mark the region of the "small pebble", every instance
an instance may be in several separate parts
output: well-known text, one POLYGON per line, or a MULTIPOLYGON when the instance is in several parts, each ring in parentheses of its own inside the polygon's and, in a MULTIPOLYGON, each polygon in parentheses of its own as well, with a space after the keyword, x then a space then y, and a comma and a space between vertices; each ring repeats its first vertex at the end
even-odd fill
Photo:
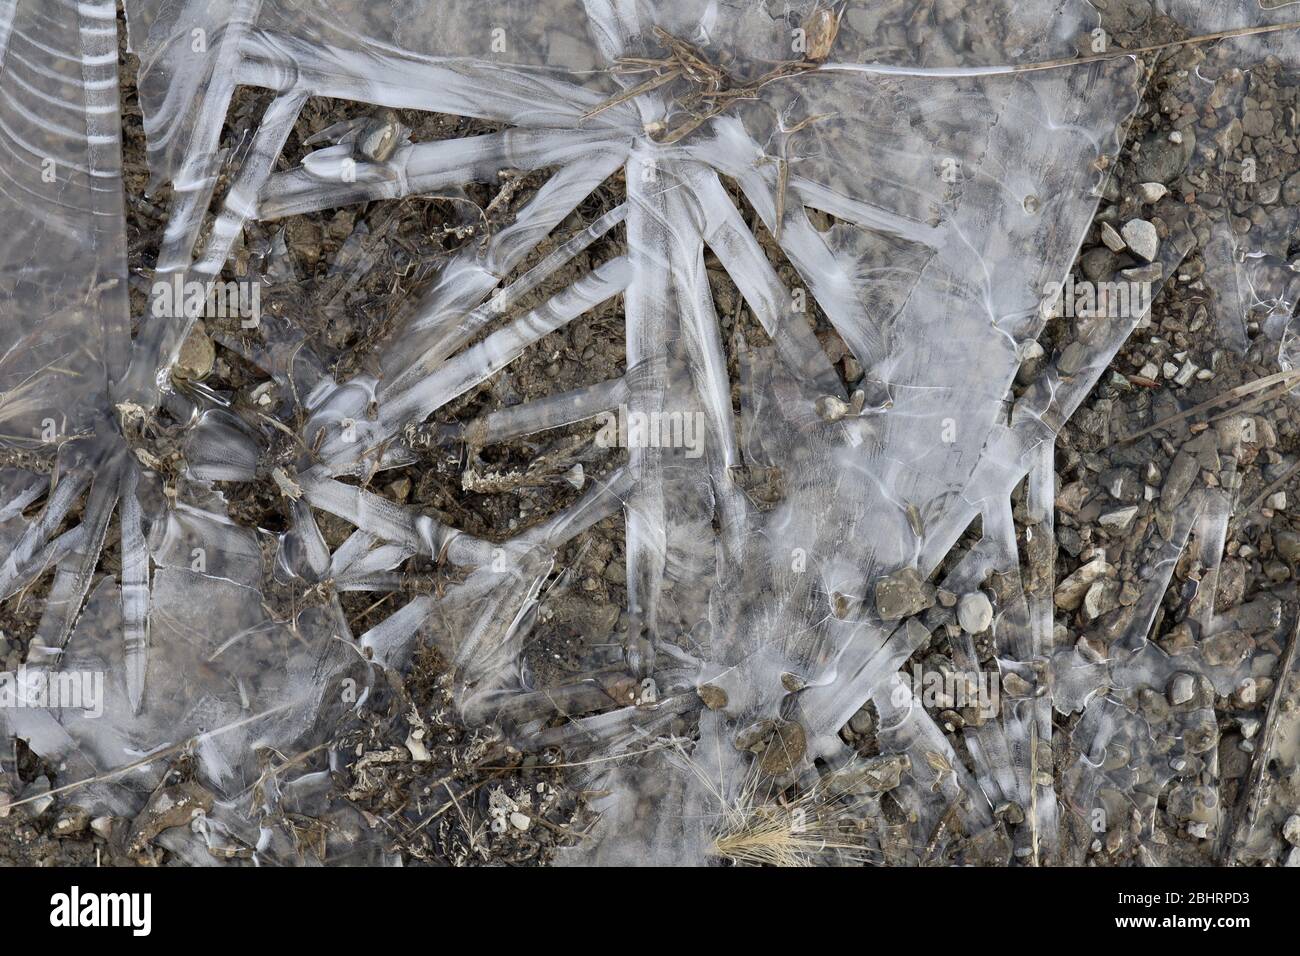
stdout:
POLYGON ((1102 222, 1100 229, 1101 238, 1105 246, 1113 252, 1122 252, 1125 248, 1125 242, 1112 226, 1108 223, 1102 222))
POLYGON ((1195 694, 1196 681, 1193 675, 1186 672, 1178 672, 1170 681, 1168 692, 1169 703, 1176 706, 1184 704, 1192 700, 1195 694))
POLYGON ((1155 227, 1150 221, 1136 219, 1126 223, 1121 231, 1122 238, 1127 245, 1136 255, 1149 262, 1155 261, 1159 247, 1159 237, 1155 227))
POLYGON ((1168 193, 1168 189, 1164 184, 1155 182, 1142 183, 1138 188, 1138 193, 1139 197, 1144 204, 1154 204, 1164 197, 1168 193))
POLYGON ((957 614, 959 623, 963 630, 970 634, 979 634, 985 631, 991 626, 993 618, 993 609, 989 599, 982 591, 975 591, 962 596, 958 605, 957 614))
POLYGON ((211 340, 206 334, 206 330, 202 321, 196 321, 188 336, 181 347, 174 368, 174 373, 177 378, 194 381, 201 381, 211 372, 215 361, 215 348, 211 340))

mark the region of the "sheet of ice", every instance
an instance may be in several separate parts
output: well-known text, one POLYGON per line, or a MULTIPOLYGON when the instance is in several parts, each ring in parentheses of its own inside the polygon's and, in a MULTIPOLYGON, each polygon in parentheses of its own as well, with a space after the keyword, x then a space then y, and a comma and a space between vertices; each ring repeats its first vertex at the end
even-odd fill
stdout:
MULTIPOLYGON (((30 710, 0 720, 87 781, 86 799, 137 805, 159 781, 163 752, 190 747, 216 800, 204 840, 244 839, 267 812, 250 794, 258 750, 326 740, 339 678, 405 666, 417 639, 436 632, 467 721, 509 716, 520 744, 615 758, 586 773, 612 796, 585 852, 601 861, 702 862, 712 854, 708 815, 852 763, 838 730, 869 701, 880 714, 882 751, 909 758, 895 797, 913 820, 901 838, 923 845, 955 815, 972 834, 995 831, 1009 803, 1024 810, 1010 837, 1020 859, 1054 852, 1059 805, 1038 771, 1053 762, 1051 670, 1061 675, 1060 711, 1083 710, 1070 806, 1082 812, 1128 789, 1148 817, 1173 770, 1164 738, 1193 753, 1200 713, 1179 714, 1169 735, 1133 708, 1134 695, 1167 679, 1170 666, 1146 636, 1195 514, 1152 560, 1152 579, 1118 659, 1097 670, 1052 645, 1050 537, 1054 439, 1131 331, 1138 317, 1079 329, 1086 360, 1064 373, 1054 360, 1011 408, 1010 387, 1094 216, 1101 178, 1140 94, 1140 71, 1124 56, 1019 73, 1014 66, 1070 56, 1098 22, 1083 0, 998 0, 976 17, 959 4, 848 3, 829 49, 815 50, 829 9, 808 0, 768 6, 700 0, 553 0, 537 5, 455 0, 398 4, 126 1, 154 182, 173 191, 156 276, 216 280, 242 233, 255 221, 489 180, 505 166, 554 171, 507 227, 453 255, 380 346, 378 372, 335 381, 288 319, 272 318, 237 348, 295 392, 255 425, 200 388, 178 388, 169 375, 190 322, 148 310, 131 339, 126 290, 112 6, 19 0, 0 9, 0 142, 7 151, 0 219, 26 224, 5 234, 3 291, 19 307, 0 354, 0 424, 17 447, 84 436, 58 452, 59 478, 49 489, 26 474, 4 478, 2 596, 56 564, 33 664, 108 676, 104 720, 30 710), (610 407, 704 422, 702 449, 639 447, 566 510, 503 543, 478 538, 355 483, 407 458, 413 436, 490 441, 574 421, 610 407), (627 535, 628 625, 618 655, 642 695, 633 703, 554 726, 519 661, 558 548, 621 509, 627 535), (977 515, 985 536, 949 576, 964 593, 994 580, 997 675, 1042 682, 1038 697, 1004 700, 993 719, 966 732, 969 768, 897 673, 942 621, 881 615, 882 580, 907 568, 930 577, 977 515), (626 319, 627 374, 586 391, 522 404, 446 430, 425 423, 548 333, 620 294, 626 319), (507 126, 501 133, 400 147, 389 160, 346 165, 348 145, 327 144, 290 169, 276 163, 309 96, 478 117, 507 126), (611 104, 636 81, 609 74, 619 57, 662 57, 670 34, 752 83, 778 62, 787 70, 709 117, 689 116, 685 78, 611 104), (462 568, 465 577, 441 593, 411 596, 363 634, 350 634, 336 598, 283 615, 267 603, 279 585, 394 590, 404 561, 416 554, 462 568), (704 256, 716 255, 771 342, 739 347, 739 419, 704 256), (263 480, 285 498, 291 527, 281 536, 238 525, 213 482, 263 480), (272 90, 266 113, 236 169, 221 167, 221 127, 238 86, 272 90), (621 225, 628 248, 519 315, 516 306, 599 238, 621 225), (520 277, 514 273, 603 182, 621 174, 627 203, 561 237, 520 277), (183 437, 184 479, 163 488, 147 448, 156 415, 183 437), (816 305, 864 372, 849 390, 808 319, 816 305), (1028 474, 1032 517, 1025 574, 1009 496, 1028 474), (780 500, 762 510, 745 494, 742 477, 758 469, 781 476, 780 500), (629 754, 686 721, 698 739, 637 763, 629 754), (94 579, 116 514, 123 558, 120 575, 94 579), (327 512, 357 529, 331 554, 317 520, 327 512), (287 430, 300 453, 267 454, 287 430), (57 533, 78 503, 79 524, 57 533)), ((1289 226, 1279 220, 1230 254, 1241 306, 1295 304, 1254 267, 1289 226)), ((281 782, 278 800, 331 813, 320 772, 281 782)), ((259 859, 292 860, 288 839, 261 833, 259 859)), ((1168 277, 1191 243, 1174 233, 1161 252, 1168 277)), ((379 841, 342 820, 360 858, 379 841)), ((971 641, 957 639, 953 656, 980 671, 971 641)), ((1179 2, 1169 11, 1205 29, 1208 17, 1179 2)), ((198 852, 174 833, 176 853, 198 852)))

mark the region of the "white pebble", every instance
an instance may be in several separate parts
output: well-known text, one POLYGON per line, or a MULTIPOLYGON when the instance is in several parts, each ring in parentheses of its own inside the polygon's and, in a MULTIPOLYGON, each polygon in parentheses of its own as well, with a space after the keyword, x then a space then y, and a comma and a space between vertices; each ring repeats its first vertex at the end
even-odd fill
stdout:
POLYGON ((1159 237, 1155 226, 1147 220, 1135 219, 1125 224, 1121 231, 1121 235, 1125 243, 1136 255, 1149 262, 1156 259, 1159 247, 1159 237))
POLYGON ((1142 183, 1138 188, 1139 195, 1143 203, 1148 204, 1154 204, 1168 194, 1168 190, 1165 185, 1157 182, 1142 183))
POLYGON ((957 611, 958 621, 963 630, 970 634, 979 634, 990 628, 993 618, 993 609, 988 597, 983 592, 977 591, 963 595, 959 602, 957 611))

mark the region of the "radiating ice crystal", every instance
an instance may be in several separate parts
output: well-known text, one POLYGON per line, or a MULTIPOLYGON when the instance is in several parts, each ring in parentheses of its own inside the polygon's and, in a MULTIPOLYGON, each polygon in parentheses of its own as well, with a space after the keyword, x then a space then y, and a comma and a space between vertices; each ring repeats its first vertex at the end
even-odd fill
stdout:
MULTIPOLYGON (((447 660, 454 703, 469 724, 501 724, 524 751, 556 747, 581 760, 601 818, 576 853, 594 861, 705 862, 780 790, 858 778, 840 731, 868 706, 878 714, 880 750, 899 778, 889 798, 909 816, 902 837, 874 798, 857 809, 885 857, 959 827, 995 855, 1005 826, 1014 859, 1042 863, 1057 854, 1062 817, 1131 802, 1146 833, 1161 789, 1207 749, 1204 702, 1155 715, 1141 696, 1183 670, 1229 692, 1239 675, 1230 662, 1170 661, 1148 636, 1189 534, 1201 542, 1207 592, 1191 615, 1206 637, 1216 634, 1213 594, 1231 503, 1224 493, 1193 498, 1150 551, 1148 585, 1109 660, 1057 645, 1053 626, 1055 438, 1143 315, 1085 320, 1013 395, 1092 217, 1144 80, 1129 56, 1070 58, 1097 27, 1096 11, 1076 0, 935 5, 927 17, 898 17, 901 4, 634 2, 336 4, 127 0, 153 194, 169 189, 168 216, 145 313, 129 318, 112 4, 17 0, 0 9, 6 346, 0 357, 1 447, 38 454, 0 472, 0 597, 54 570, 37 631, 23 637, 32 668, 106 675, 103 717, 40 708, 0 712, 0 727, 63 766, 91 809, 133 816, 183 750, 215 802, 193 834, 207 849, 239 842, 261 861, 294 862, 300 848, 284 831, 285 812, 332 818, 338 859, 379 859, 386 838, 331 802, 323 765, 268 783, 265 756, 337 751, 331 727, 428 640, 447 660), (157 308, 162 288, 217 282, 248 231, 310 212, 458 189, 511 170, 548 172, 512 219, 439 262, 429 291, 403 308, 362 371, 332 370, 287 311, 216 338, 271 377, 252 411, 172 371, 196 318, 157 308), (500 542, 478 537, 384 491, 383 474, 430 448, 482 447, 618 411, 627 464, 602 474, 579 471, 572 505, 500 542), (623 514, 628 602, 608 657, 566 686, 536 687, 522 653, 561 549, 603 519, 623 514), (455 423, 433 419, 545 337, 607 302, 622 301, 627 366, 619 377, 455 423), (899 672, 954 619, 926 582, 951 557, 935 583, 963 600, 952 658, 1002 693, 956 748, 899 672), (424 143, 380 113, 383 149, 366 145, 363 121, 321 132, 296 162, 282 154, 309 99, 481 118, 499 131, 424 143), (768 337, 763 345, 725 341, 711 276, 717 262, 768 337), (283 532, 241 525, 220 483, 250 483, 283 500, 283 532), (267 106, 233 158, 218 149, 232 101, 242 88, 262 90, 267 106), (1077 764, 1056 793, 1054 715, 1077 713, 1077 764), (352 633, 340 594, 400 595, 364 633, 352 633), (589 217, 583 201, 614 176, 626 201, 589 217), (621 229, 626 253, 589 266, 588 249, 621 229), (455 571, 411 594, 410 560, 455 571), (884 591, 910 580, 922 599, 882 614, 884 591), (1028 477, 1028 522, 1013 515, 1012 492, 1028 477), (983 535, 972 550, 952 552, 975 519, 983 535), (331 550, 323 521, 355 528, 331 550), (1005 29, 996 47, 978 32, 983 17, 1005 29), (115 540, 121 566, 100 562, 115 540), (780 491, 755 495, 758 474, 780 491)), ((1223 278, 1225 328, 1258 305, 1276 322, 1296 304, 1283 248, 1247 247, 1227 232, 1208 273, 1223 278)), ((1178 223, 1151 248, 1160 281, 1173 276, 1190 243, 1178 223)), ((1243 4, 1210 23, 1194 4, 1166 5, 1195 31, 1257 22, 1243 4)), ((328 271, 340 283, 365 259, 367 235, 358 229, 328 271)), ((280 234, 261 250, 269 286, 284 278, 280 234)), ((197 849, 174 831, 164 844, 187 860, 197 849)))

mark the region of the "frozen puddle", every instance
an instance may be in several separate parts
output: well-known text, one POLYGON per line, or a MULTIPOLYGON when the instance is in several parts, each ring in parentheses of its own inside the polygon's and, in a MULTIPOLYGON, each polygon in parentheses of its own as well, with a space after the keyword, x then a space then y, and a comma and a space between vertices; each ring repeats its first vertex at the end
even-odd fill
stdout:
MULTIPOLYGON (((128 270, 114 5, 66 0, 13 0, 0 6, 0 186, 6 322, 0 359, 0 596, 11 609, 44 590, 30 633, 8 633, 23 670, 5 685, 0 726, 57 769, 58 797, 95 818, 127 818, 132 848, 164 847, 182 861, 303 862, 302 819, 328 824, 325 862, 393 860, 390 830, 340 797, 329 774, 356 765, 333 733, 431 641, 444 656, 454 710, 468 726, 499 728, 518 751, 562 754, 599 819, 564 861, 689 863, 908 859, 909 847, 934 856, 959 831, 971 862, 1056 861, 1067 816, 1136 814, 1143 836, 1166 786, 1219 820, 1197 762, 1217 741, 1211 694, 1232 692, 1235 663, 1198 652, 1174 662, 1149 637, 1176 563, 1193 541, 1211 602, 1188 611, 1202 642, 1218 634, 1212 590, 1233 504, 1224 490, 1195 488, 1143 542, 1146 589, 1107 656, 1089 658, 1055 620, 1063 596, 1077 608, 1094 581, 1056 581, 1054 443, 1193 244, 1186 228, 1120 237, 1146 260, 1133 308, 1084 310, 1053 349, 1037 344, 1094 217, 1145 84, 1145 71, 1097 42, 1099 14, 1083 0, 938 4, 933 22, 909 21, 901 4, 555 1, 526 5, 455 0, 392 14, 386 4, 126 1, 152 183, 167 216, 154 268, 128 270), (428 293, 406 304, 360 371, 339 376, 287 313, 261 308, 278 284, 274 248, 247 257, 246 229, 323 211, 500 183, 503 170, 545 175, 506 227, 483 232, 435 265, 428 293), (385 477, 432 447, 476 449, 586 420, 626 457, 598 475, 569 469, 573 503, 504 540, 491 540, 389 495, 385 477), (537 687, 522 654, 563 549, 612 516, 624 524, 626 603, 613 650, 562 685, 537 687), (550 334, 608 302, 622 303, 624 373, 449 425, 447 409, 550 334), (224 294, 218 341, 268 378, 267 401, 248 408, 203 382, 214 362, 209 336, 192 336, 212 288, 224 294), (322 130, 295 160, 285 146, 311 98, 353 101, 362 119, 322 130), (725 336, 709 272, 721 268, 766 336, 761 346, 725 336), (256 483, 281 499, 287 526, 277 533, 240 523, 231 483, 256 483), (393 111, 476 117, 496 131, 417 142, 393 111), (936 722, 923 696, 972 692, 985 713, 956 734, 936 722), (943 687, 912 678, 908 658, 932 641, 949 648, 958 672, 943 687), (223 150, 223 127, 242 88, 260 90, 248 135, 223 150), (341 596, 362 591, 386 599, 378 622, 354 633, 341 596), (862 758, 839 732, 873 709, 880 755, 862 758), (589 197, 614 181, 622 203, 590 216, 589 197), (593 244, 622 237, 622 253, 586 269, 593 244), (454 571, 423 588, 408 587, 412 567, 454 571), (1159 714, 1142 702, 1177 683, 1177 705, 1159 714), (340 546, 327 545, 326 520, 353 529, 340 546), (1053 716, 1083 713, 1067 737, 1053 716)), ((1289 316, 1296 290, 1252 232, 1206 268, 1244 296, 1217 316, 1228 348, 1259 298, 1289 316)), ((1196 34, 1283 21, 1240 3, 1215 16, 1165 3, 1196 34)), ((1229 42, 1296 62, 1296 35, 1279 32, 1229 42)), ((20 811, 50 797, 8 769, 8 788, 20 811)), ((474 487, 509 494, 509 478, 486 469, 474 487)), ((1294 756, 1294 729, 1284 722, 1268 739, 1294 756)), ((500 830, 529 821, 496 800, 500 830)), ((419 736, 392 760, 421 759, 419 736)), ((326 264, 343 282, 356 261, 326 264)))

